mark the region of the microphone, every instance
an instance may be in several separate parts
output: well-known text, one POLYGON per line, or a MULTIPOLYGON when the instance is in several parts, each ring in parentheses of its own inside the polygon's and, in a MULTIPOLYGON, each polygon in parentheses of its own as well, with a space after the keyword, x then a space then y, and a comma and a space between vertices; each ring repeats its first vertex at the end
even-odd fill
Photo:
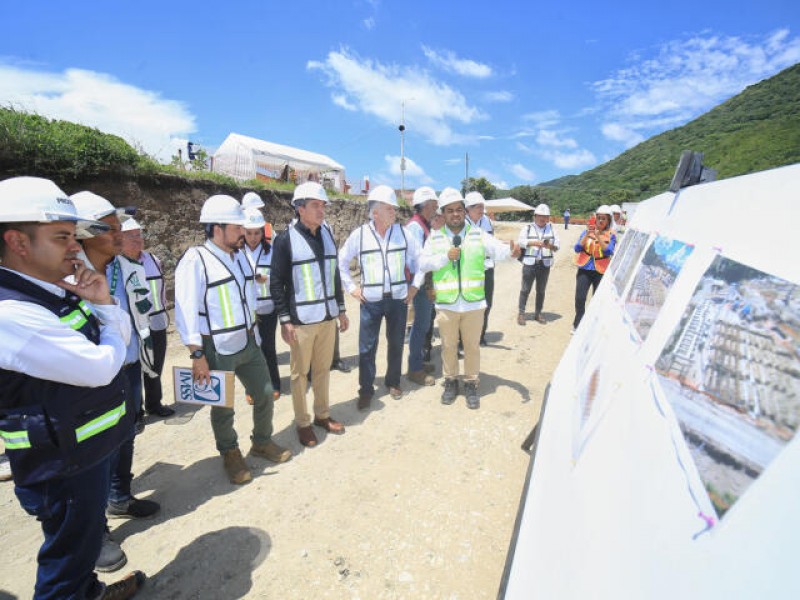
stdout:
MULTIPOLYGON (((461 243, 461 239, 460 235, 454 235, 452 241, 453 245, 455 248, 459 248, 461 243)), ((457 268, 457 265, 458 261, 452 261, 452 264, 453 268, 457 268)))

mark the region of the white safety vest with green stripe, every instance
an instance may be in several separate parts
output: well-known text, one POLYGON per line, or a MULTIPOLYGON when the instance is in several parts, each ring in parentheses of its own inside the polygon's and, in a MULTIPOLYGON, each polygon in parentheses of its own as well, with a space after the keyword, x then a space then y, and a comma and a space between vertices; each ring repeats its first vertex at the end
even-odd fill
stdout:
MULTIPOLYGON (((478 227, 472 227, 467 224, 461 245, 461 257, 454 267, 453 262, 448 260, 445 266, 433 273, 433 282, 436 295, 435 302, 439 304, 454 304, 460 295, 468 302, 477 302, 485 299, 485 291, 484 286, 485 274, 484 263, 486 254, 482 238, 482 230, 478 227)), ((453 245, 443 229, 432 231, 429 242, 432 246, 435 254, 446 254, 453 245)))
POLYGON ((231 355, 243 350, 247 344, 249 331, 255 322, 255 303, 254 274, 249 262, 240 251, 234 254, 234 267, 239 273, 232 272, 226 264, 205 247, 199 245, 196 249, 204 267, 206 282, 204 299, 205 311, 200 313, 201 318, 206 319, 211 337, 217 352, 223 355, 231 355))
POLYGON ((147 284, 151 293, 152 310, 149 314, 151 331, 161 331, 167 329, 169 322, 169 317, 166 307, 166 302, 163 272, 159 260, 148 252, 142 252, 142 262, 144 266, 147 284))
POLYGON ((255 250, 251 250, 247 245, 245 249, 253 264, 256 275, 262 275, 267 278, 265 283, 255 282, 256 300, 256 313, 263 315, 274 313, 275 306, 270 291, 271 271, 272 249, 265 250, 262 244, 259 244, 255 250))
POLYGON ((386 233, 386 246, 385 253, 372 223, 360 226, 360 246, 359 261, 361 272, 361 285, 365 299, 371 302, 380 301, 385 293, 388 273, 388 285, 393 299, 400 300, 407 298, 408 286, 405 271, 408 244, 402 227, 398 224, 393 224, 386 233))
MULTIPOLYGON (((528 245, 525 249, 523 264, 532 265, 540 259, 545 267, 551 267, 553 259, 553 253, 551 249, 542 247, 535 247, 528 245)), ((527 226, 526 236, 529 241, 543 241, 546 239, 554 240, 554 235, 551 224, 548 222, 542 231, 536 225, 532 223, 527 226)))
POLYGON ((338 266, 336 247, 333 236, 324 224, 321 228, 324 252, 324 269, 320 269, 320 263, 307 241, 293 226, 289 228, 292 262, 292 275, 295 307, 299 321, 305 325, 321 322, 328 317, 338 317, 339 311, 335 296, 335 277, 338 266))

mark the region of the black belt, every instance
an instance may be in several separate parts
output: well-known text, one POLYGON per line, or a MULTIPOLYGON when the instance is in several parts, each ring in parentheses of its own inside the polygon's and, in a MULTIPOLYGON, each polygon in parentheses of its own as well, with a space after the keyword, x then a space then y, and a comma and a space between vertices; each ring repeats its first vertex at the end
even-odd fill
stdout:
POLYGON ((391 299, 393 298, 393 294, 390 292, 385 292, 383 295, 383 299, 391 299))

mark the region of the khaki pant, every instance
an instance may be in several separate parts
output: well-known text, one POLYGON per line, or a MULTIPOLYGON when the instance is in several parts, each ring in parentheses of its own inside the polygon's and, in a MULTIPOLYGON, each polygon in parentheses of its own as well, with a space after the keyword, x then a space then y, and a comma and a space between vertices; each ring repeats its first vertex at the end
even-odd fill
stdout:
POLYGON ((336 319, 309 325, 295 325, 297 341, 290 346, 291 391, 295 416, 295 422, 298 427, 306 427, 311 425, 312 419, 307 410, 306 399, 308 373, 311 368, 311 382, 314 395, 314 416, 321 419, 329 418, 329 383, 330 371, 333 358, 337 327, 336 319))
POLYGON ((464 312, 457 312, 437 308, 437 322, 442 343, 442 352, 443 372, 446 379, 453 379, 459 376, 458 349, 459 335, 462 341, 464 349, 464 381, 478 382, 480 367, 480 337, 483 325, 483 320, 485 309, 481 309, 464 312))

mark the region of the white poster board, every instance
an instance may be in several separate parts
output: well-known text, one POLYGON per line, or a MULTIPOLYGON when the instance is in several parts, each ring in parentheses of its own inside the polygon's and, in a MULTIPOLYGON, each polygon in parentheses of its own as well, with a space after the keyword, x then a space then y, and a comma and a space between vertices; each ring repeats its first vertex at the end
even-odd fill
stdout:
POLYGON ((210 371, 210 384, 199 385, 193 380, 191 367, 177 367, 173 368, 174 388, 174 396, 175 402, 206 406, 233 408, 234 404, 234 373, 229 371, 220 371, 214 370, 210 371))
POLYGON ((796 245, 800 200, 800 164, 687 188, 676 194, 666 193, 639 204, 625 236, 640 234, 621 245, 552 379, 501 592, 504 598, 705 598, 800 598, 800 580, 795 573, 800 546, 800 445, 796 433, 800 417, 800 265, 796 245))

